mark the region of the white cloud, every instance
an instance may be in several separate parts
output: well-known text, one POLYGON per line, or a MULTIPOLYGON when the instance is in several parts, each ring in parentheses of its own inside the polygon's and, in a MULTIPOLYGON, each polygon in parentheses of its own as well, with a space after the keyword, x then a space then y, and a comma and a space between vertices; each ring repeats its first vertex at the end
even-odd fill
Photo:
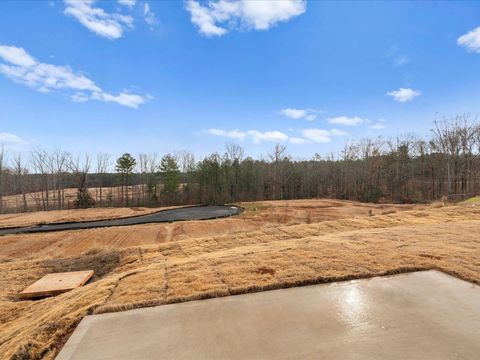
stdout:
POLYGON ((6 132, 0 132, 0 148, 3 147, 7 150, 20 151, 26 150, 31 144, 27 141, 20 137, 12 133, 6 132))
POLYGON ((123 90, 120 94, 115 96, 105 92, 94 92, 92 95, 92 99, 107 102, 112 102, 121 105, 134 108, 138 108, 139 105, 144 104, 147 99, 139 95, 134 94, 130 94, 123 90))
POLYGON ((66 6, 64 12, 66 14, 73 17, 77 20, 84 26, 98 35, 110 39, 117 39, 122 37, 124 31, 133 27, 133 18, 130 16, 117 13, 109 13, 98 7, 93 6, 96 0, 63 0, 66 6))
POLYGON ((382 130, 386 128, 385 122, 386 122, 385 120, 381 119, 379 120, 373 124, 369 126, 370 129, 375 130, 382 130))
POLYGON ((242 140, 248 135, 244 132, 240 131, 236 129, 231 131, 227 131, 220 129, 210 129, 206 130, 207 133, 215 136, 226 137, 234 139, 242 140))
POLYGON ((138 0, 118 0, 117 2, 121 5, 122 5, 132 8, 134 7, 137 1, 138 0))
POLYGON ((341 130, 335 129, 331 129, 333 130, 330 130, 331 135, 336 136, 346 136, 349 134, 346 132, 341 130))
POLYGON ((480 53, 480 27, 478 27, 473 30, 463 35, 457 39, 457 44, 466 48, 468 51, 480 53))
POLYGON ((364 123, 366 120, 361 118, 357 116, 351 117, 344 116, 340 116, 338 117, 330 118, 329 117, 328 122, 332 124, 337 124, 347 126, 356 126, 364 123))
POLYGON ((261 132, 257 130, 250 130, 245 132, 237 129, 229 131, 218 129, 213 128, 204 131, 204 132, 214 136, 225 137, 238 140, 242 140, 248 137, 255 143, 259 143, 263 141, 283 142, 288 140, 289 138, 287 135, 279 131, 269 131, 261 132))
POLYGON ((303 109, 289 108, 285 108, 280 111, 280 114, 286 117, 293 119, 305 119, 309 121, 313 121, 317 118, 317 115, 313 114, 318 111, 311 109, 303 109))
POLYGON ((303 131, 302 129, 302 134, 306 139, 319 143, 327 143, 331 141, 331 135, 329 131, 321 129, 304 129, 303 131))
POLYGON ((101 89, 95 82, 79 72, 75 72, 70 68, 66 66, 60 66, 40 62, 30 55, 22 48, 0 45, 0 62, 0 73, 2 73, 15 82, 20 83, 44 93, 55 91, 64 91, 73 101, 80 102, 84 102, 88 100, 97 100, 107 102, 112 102, 129 107, 136 108, 148 98, 122 91, 119 95, 113 95, 101 89))
POLYGON ((208 8, 202 6, 196 1, 186 1, 186 11, 190 12, 191 18, 191 22, 198 26, 200 33, 201 33, 207 36, 220 36, 226 34, 227 30, 214 24, 218 20, 216 20, 212 10, 208 8))
POLYGON ((145 3, 144 6, 144 17, 145 21, 150 27, 150 29, 153 29, 153 27, 157 22, 157 20, 154 12, 153 11, 152 12, 148 3, 145 3))
POLYGON ((14 134, 6 132, 0 132, 0 144, 4 144, 9 145, 7 144, 21 146, 27 144, 27 141, 24 140, 18 136, 14 134))
POLYGON ((300 130, 304 138, 296 138, 295 142, 292 141, 294 138, 291 139, 291 142, 301 144, 312 142, 319 143, 328 143, 332 141, 332 137, 339 136, 345 136, 349 133, 336 129, 326 130, 324 129, 313 128, 307 129, 300 130))
POLYGON ((279 131, 272 131, 260 132, 256 130, 251 130, 246 133, 252 138, 252 139, 254 143, 259 143, 263 141, 279 142, 283 142, 288 140, 289 137, 285 134, 279 131))
POLYGON ((289 140, 290 143, 296 145, 302 145, 310 142, 310 141, 304 138, 296 137, 291 137, 289 140))
POLYGON ((187 0, 186 5, 186 10, 190 13, 192 22, 198 27, 200 33, 207 36, 220 36, 235 28, 250 30, 267 30, 279 22, 288 20, 305 12, 306 8, 306 0, 258 0, 254 1, 246 0, 208 0, 204 6, 198 0, 187 0))
POLYGON ((410 88, 400 88, 397 90, 395 90, 387 93, 386 95, 391 96, 393 97, 395 101, 400 102, 407 102, 412 100, 416 97, 421 95, 421 92, 410 88))
POLYGON ((23 48, 19 48, 12 46, 0 46, 0 55, 5 61, 17 66, 26 67, 32 66, 36 64, 36 60, 29 55, 23 48))
MULTIPOLYGON (((330 142, 332 137, 337 136, 344 136, 348 135, 347 133, 336 129, 328 130, 311 128, 313 129, 305 129, 299 130, 302 136, 294 136, 290 137, 286 134, 280 131, 267 131, 263 132, 256 130, 242 131, 237 129, 229 131, 221 129, 211 128, 202 132, 216 136, 239 140, 249 139, 255 143, 260 143, 264 141, 273 142, 288 142, 295 145, 301 145, 314 142, 315 143, 326 143, 330 142)), ((292 128, 290 131, 294 131, 292 128)))
POLYGON ((306 116, 307 115, 307 111, 302 109, 288 108, 280 110, 280 113, 285 116, 294 119, 300 119, 306 116))

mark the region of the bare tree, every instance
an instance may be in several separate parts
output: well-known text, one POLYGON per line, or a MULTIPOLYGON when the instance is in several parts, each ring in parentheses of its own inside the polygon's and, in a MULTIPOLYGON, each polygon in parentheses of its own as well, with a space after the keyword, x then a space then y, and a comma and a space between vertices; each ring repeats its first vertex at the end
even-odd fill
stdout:
MULTIPOLYGON (((13 158, 13 171, 15 180, 16 196, 21 195, 22 203, 21 209, 24 212, 28 211, 28 206, 26 194, 26 176, 28 173, 28 169, 25 167, 21 153, 16 153, 13 158)), ((18 209, 18 204, 17 207, 18 209)))
POLYGON ((67 167, 70 169, 73 174, 76 181, 77 193, 77 197, 73 205, 77 208, 88 208, 94 206, 95 202, 91 196, 88 190, 88 185, 87 181, 91 165, 91 160, 88 154, 85 154, 82 160, 79 154, 74 158, 70 156, 67 163, 67 167))
POLYGON ((180 168, 180 170, 183 176, 183 182, 182 186, 185 197, 184 201, 188 204, 194 203, 195 181, 195 169, 196 167, 194 154, 193 153, 183 150, 177 152, 176 155, 180 168))
POLYGON ((68 161, 70 157, 69 153, 57 149, 52 153, 48 155, 48 167, 50 171, 53 176, 54 186, 54 202, 55 200, 55 190, 56 192, 56 197, 57 205, 59 209, 63 209, 65 205, 64 200, 65 200, 64 191, 64 182, 68 164, 68 161))
POLYGON ((231 174, 231 178, 229 186, 230 188, 229 190, 230 202, 238 200, 240 164, 243 158, 244 154, 244 149, 240 145, 232 143, 227 143, 225 147, 226 149, 226 155, 232 169, 233 174, 231 174))
POLYGON ((281 162, 283 158, 287 148, 283 145, 277 143, 272 151, 269 155, 270 160, 273 162, 272 181, 272 200, 275 200, 276 196, 277 187, 280 187, 281 195, 280 199, 283 199, 283 192, 282 194, 283 188, 282 183, 278 184, 279 183, 278 176, 280 169, 281 162))
POLYGON ((49 210, 49 180, 51 172, 49 166, 49 156, 47 152, 40 149, 36 149, 32 151, 30 157, 33 168, 40 177, 41 187, 40 195, 41 195, 42 206, 43 210, 49 210))
POLYGON ((470 124, 470 115, 459 115, 452 119, 448 119, 444 118, 440 121, 435 121, 432 131, 434 136, 433 140, 433 144, 437 150, 443 155, 447 172, 448 195, 453 192, 458 193, 459 177, 463 158, 468 157, 467 153, 469 153, 470 143, 473 143, 475 136, 475 124, 470 124))
POLYGON ((146 155, 146 184, 148 196, 148 204, 157 203, 158 199, 157 194, 157 176, 159 168, 159 161, 157 153, 151 153, 146 155))
POLYGON ((3 174, 4 174, 7 156, 5 148, 3 144, 0 144, 0 215, 3 211, 3 199, 4 183, 3 174))
POLYGON ((110 165, 110 155, 106 153, 98 153, 96 158, 97 162, 96 168, 96 172, 98 176, 99 180, 99 198, 98 196, 100 206, 104 205, 103 204, 103 194, 102 192, 104 184, 106 174, 110 165))

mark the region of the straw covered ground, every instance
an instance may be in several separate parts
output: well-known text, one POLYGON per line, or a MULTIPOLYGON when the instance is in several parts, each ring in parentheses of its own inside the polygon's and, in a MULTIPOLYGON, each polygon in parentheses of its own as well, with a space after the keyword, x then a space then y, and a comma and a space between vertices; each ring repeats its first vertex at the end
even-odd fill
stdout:
POLYGON ((5 359, 53 358, 84 315, 256 291, 426 269, 437 269, 474 283, 480 283, 480 207, 469 204, 453 206, 413 206, 371 205, 329 200, 301 200, 242 204, 247 210, 239 217, 212 221, 141 225, 128 227, 80 230, 43 234, 11 235, 0 237, 0 340, 0 353, 5 359), (34 301, 20 301, 15 295, 29 284, 50 272, 95 269, 96 275, 86 286, 55 297, 34 301))

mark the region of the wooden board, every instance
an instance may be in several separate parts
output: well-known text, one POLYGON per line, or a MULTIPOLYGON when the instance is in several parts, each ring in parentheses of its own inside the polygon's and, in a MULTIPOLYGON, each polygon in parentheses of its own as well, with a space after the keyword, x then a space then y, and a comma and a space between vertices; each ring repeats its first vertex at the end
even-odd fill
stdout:
POLYGON ((88 271, 65 272, 48 274, 29 286, 19 294, 19 297, 24 298, 34 298, 52 296, 60 294, 82 286, 93 276, 94 272, 93 270, 86 270, 88 271))

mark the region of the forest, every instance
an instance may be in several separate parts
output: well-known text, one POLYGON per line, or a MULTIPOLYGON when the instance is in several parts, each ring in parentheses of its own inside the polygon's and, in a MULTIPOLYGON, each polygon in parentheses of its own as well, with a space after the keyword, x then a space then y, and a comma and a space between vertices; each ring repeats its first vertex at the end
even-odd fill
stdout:
POLYGON ((474 116, 462 115, 454 118, 437 120, 433 124, 430 136, 424 139, 414 134, 403 135, 392 138, 369 138, 346 142, 342 150, 335 154, 314 154, 311 159, 294 159, 284 144, 276 144, 270 153, 260 160, 244 156, 244 149, 238 144, 227 144, 223 152, 196 159, 193 153, 181 151, 161 156, 155 153, 133 155, 126 153, 115 159, 108 153, 73 155, 62 150, 48 151, 36 148, 27 154, 12 152, 0 145, 0 213, 92 207, 152 207, 168 205, 232 203, 242 201, 321 198, 331 198, 369 202, 385 202, 404 203, 427 202, 447 196, 453 199, 480 194, 480 124, 474 116))

